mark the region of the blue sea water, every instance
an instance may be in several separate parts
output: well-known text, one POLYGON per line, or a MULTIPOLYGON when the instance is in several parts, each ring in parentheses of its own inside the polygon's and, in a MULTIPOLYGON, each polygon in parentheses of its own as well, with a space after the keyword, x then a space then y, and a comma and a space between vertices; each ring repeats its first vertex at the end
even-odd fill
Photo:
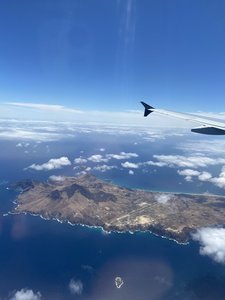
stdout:
MULTIPOLYGON (((104 146, 106 153, 133 152, 139 152, 139 158, 131 160, 150 160, 153 153, 167 149, 167 154, 172 151, 163 140, 160 146, 149 148, 142 142, 136 145, 132 137, 122 138, 115 144, 110 137, 100 135, 88 138, 82 135, 74 141, 40 143, 34 148, 32 144, 26 149, 30 152, 25 153, 25 149, 18 149, 15 142, 2 142, 0 146, 7 150, 1 155, 0 186, 0 211, 2 215, 0 219, 0 299, 8 299, 12 292, 27 288, 42 294, 42 299, 52 300, 71 299, 98 300, 146 300, 163 299, 167 300, 178 299, 211 299, 215 300, 225 299, 225 266, 214 262, 211 258, 199 254, 199 243, 192 241, 187 245, 180 245, 170 240, 148 233, 138 232, 133 234, 127 233, 116 233, 106 234, 101 229, 78 226, 72 226, 66 223, 44 220, 39 217, 27 215, 8 215, 3 217, 12 207, 17 192, 6 189, 9 184, 23 178, 32 178, 46 181, 50 175, 74 175, 75 171, 70 165, 62 170, 56 170, 48 172, 39 172, 23 170, 32 163, 43 163, 54 157, 66 156, 71 160, 81 155, 87 157, 96 153, 104 146), (83 286, 82 294, 72 294, 68 286, 71 280, 82 282, 83 286), (114 279, 119 275, 125 282, 119 290, 115 285, 114 279), (37 148, 37 152, 32 151, 37 148)), ((144 173, 137 169, 132 177, 126 170, 116 169, 105 173, 93 172, 99 177, 124 186, 166 191, 189 192, 205 192, 205 187, 183 182, 179 184, 181 180, 175 171, 169 168, 161 172, 152 169, 144 173)))
MULTIPOLYGON (((149 233, 121 234, 116 233, 106 234, 99 229, 63 224, 56 221, 47 221, 37 217, 25 215, 10 215, 1 218, 0 245, 0 292, 1 297, 6 297, 10 291, 19 290, 24 287, 31 288, 35 291, 41 291, 44 299, 74 299, 74 295, 70 294, 68 286, 71 278, 83 281, 83 293, 78 298, 83 299, 187 299, 224 299, 225 291, 224 292, 225 267, 215 263, 209 258, 198 255, 199 247, 197 243, 191 242, 188 246, 180 245, 172 241, 155 236, 149 233), (114 282, 116 276, 122 276, 124 283, 121 289, 117 289, 114 282)), ((6 192, 3 199, 7 199, 6 192)), ((12 195, 8 195, 9 201, 12 195)))

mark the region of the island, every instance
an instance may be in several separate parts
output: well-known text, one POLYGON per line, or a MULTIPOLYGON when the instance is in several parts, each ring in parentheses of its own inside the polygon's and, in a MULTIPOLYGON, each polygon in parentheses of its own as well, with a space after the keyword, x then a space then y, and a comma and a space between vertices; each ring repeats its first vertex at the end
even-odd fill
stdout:
POLYGON ((47 219, 56 219, 60 221, 66 221, 72 224, 79 224, 91 226, 100 226, 104 230, 108 232, 113 231, 121 232, 150 231, 155 234, 172 239, 180 243, 186 243, 190 239, 191 233, 202 227, 213 226, 225 226, 225 196, 205 194, 198 195, 194 194, 183 194, 156 192, 121 187, 106 181, 101 180, 90 174, 77 177, 64 177, 63 180, 42 182, 29 179, 18 182, 12 186, 20 192, 16 200, 16 206, 13 213, 27 213, 37 215, 47 219))

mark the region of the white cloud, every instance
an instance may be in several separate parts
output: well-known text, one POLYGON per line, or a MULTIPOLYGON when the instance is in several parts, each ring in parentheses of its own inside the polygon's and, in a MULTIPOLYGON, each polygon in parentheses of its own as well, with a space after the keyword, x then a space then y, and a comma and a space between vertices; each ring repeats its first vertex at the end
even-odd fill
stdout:
POLYGON ((138 154, 134 153, 119 152, 121 153, 119 154, 107 154, 106 157, 110 159, 115 159, 120 160, 127 159, 135 157, 135 158, 139 156, 138 154))
POLYGON ((28 108, 35 109, 48 111, 51 112, 65 112, 80 113, 78 114, 83 113, 82 111, 73 109, 67 108, 64 106, 60 105, 42 104, 38 103, 20 102, 7 102, 9 103, 4 103, 11 106, 14 106, 28 108))
POLYGON ((77 280, 71 279, 69 283, 69 289, 71 293, 72 294, 77 295, 81 295, 83 291, 83 282, 82 284, 81 280, 77 280))
POLYGON ((129 170, 129 175, 134 175, 134 171, 133 170, 129 170))
MULTIPOLYGON (((96 154, 91 156, 86 159, 93 162, 95 163, 106 162, 107 162, 112 159, 121 160, 132 158, 135 158, 139 156, 138 154, 134 153, 125 152, 121 152, 118 154, 108 154, 104 155, 104 156, 100 154, 96 154)), ((82 162, 86 162, 82 160, 84 159, 79 158, 76 160, 79 164, 80 160, 82 162)))
POLYGON ((86 172, 90 172, 91 171, 91 167, 87 167, 85 170, 86 172))
POLYGON ((200 172, 195 170, 189 169, 185 169, 183 170, 178 170, 178 174, 184 176, 197 176, 201 173, 200 172))
POLYGON ((122 167, 127 168, 135 169, 139 168, 139 164, 126 161, 127 162, 121 163, 121 165, 122 167))
POLYGON ((195 176, 199 176, 202 174, 199 171, 190 169, 186 169, 182 170, 178 170, 177 173, 182 176, 185 176, 185 180, 188 181, 192 181, 192 177, 195 176))
POLYGON ((57 182, 62 182, 66 179, 65 178, 64 176, 59 176, 53 175, 49 177, 49 180, 57 182))
POLYGON ((71 164, 70 160, 66 157, 60 157, 62 158, 52 159, 51 159, 46 163, 40 165, 38 164, 33 164, 26 168, 27 169, 33 169, 37 171, 43 171, 41 170, 47 171, 55 169, 59 169, 65 166, 67 166, 71 165, 71 164))
POLYGON ((88 158, 88 160, 94 162, 95 163, 106 162, 109 160, 105 158, 101 155, 99 154, 95 154, 97 155, 93 155, 88 158))
POLYGON ((74 158, 74 163, 78 164, 82 164, 87 162, 87 159, 85 159, 80 157, 75 159, 74 158))
POLYGON ((19 143, 15 146, 18 147, 23 147, 22 143, 19 143))
POLYGON ((107 162, 111 159, 121 160, 136 157, 138 157, 138 154, 134 153, 119 152, 121 153, 117 154, 107 154, 104 156, 100 154, 96 154, 89 157, 88 160, 94 162, 94 163, 107 162))
POLYGON ((192 180, 192 176, 186 176, 185 179, 187 182, 191 182, 192 180))
POLYGON ((156 162, 152 161, 148 161, 141 164, 146 165, 161 167, 166 166, 167 166, 167 163, 163 162, 156 162))
POLYGON ((104 165, 94 167, 93 169, 101 172, 105 172, 113 169, 115 169, 118 167, 111 165, 113 166, 107 165, 104 164, 104 165))
POLYGON ((43 297, 41 297, 41 293, 40 292, 34 293, 33 290, 27 289, 22 289, 19 291, 15 292, 15 294, 9 299, 12 300, 39 300, 43 297))
POLYGON ((209 181, 213 183, 217 186, 221 188, 225 188, 225 175, 224 168, 223 168, 221 173, 220 173, 218 177, 215 177, 209 178, 208 182, 209 181))
MULTIPOLYGON (((12 118, 17 118, 18 114, 23 120, 25 116, 29 115, 30 119, 53 120, 70 121, 74 121, 75 118, 77 122, 84 124, 90 122, 106 123, 110 124, 114 123, 121 126, 125 124, 129 125, 130 127, 137 126, 141 125, 146 127, 146 124, 150 121, 143 117, 143 107, 137 102, 136 106, 141 109, 136 110, 124 111, 105 111, 83 110, 68 108, 62 105, 56 104, 46 104, 26 102, 13 102, 3 103, 0 106, 0 117, 7 118, 14 117, 12 118)), ((185 121, 167 118, 162 118, 156 114, 151 115, 151 128, 164 127, 168 129, 168 127, 176 128, 187 128, 187 124, 185 121)))
POLYGON ((85 171, 79 171, 81 172, 77 172, 76 175, 79 176, 86 175, 88 173, 85 171))
POLYGON ((99 151, 104 152, 105 150, 105 148, 100 148, 99 151))
POLYGON ((178 170, 178 174, 182 176, 185 176, 185 180, 188 181, 192 181, 192 177, 196 176, 195 177, 200 181, 207 182, 209 182, 221 188, 225 188, 225 167, 222 167, 222 169, 218 176, 217 177, 213 177, 211 173, 205 171, 201 172, 195 170, 187 169, 182 170, 178 170))
MULTIPOLYGON (((54 141, 59 140, 65 138, 65 135, 66 134, 55 133, 51 133, 34 130, 31 128, 32 129, 22 128, 15 128, 17 127, 8 129, 5 130, 0 132, 0 139, 5 140, 19 140, 23 139, 24 140, 45 141, 54 141)), ((72 135, 66 135, 68 137, 72 135)))
POLYGON ((161 204, 165 204, 173 198, 173 195, 167 194, 156 194, 154 197, 157 202, 161 204))
POLYGON ((225 229, 223 228, 202 228, 197 230, 197 232, 192 235, 193 239, 200 242, 200 254, 209 256, 214 260, 219 263, 221 263, 225 264, 225 229))
POLYGON ((225 141, 224 139, 220 139, 216 138, 212 140, 207 139, 201 140, 202 139, 194 140, 190 140, 183 142, 176 146, 176 150, 177 149, 190 153, 196 153, 196 152, 213 155, 224 154, 225 145, 225 141))
POLYGON ((165 164, 169 167, 181 167, 190 168, 205 167, 215 165, 225 164, 225 159, 221 158, 214 158, 203 156, 191 156, 173 155, 154 155, 153 157, 159 161, 160 162, 165 164))
POLYGON ((198 177, 199 180, 202 181, 210 181, 212 177, 212 176, 209 172, 203 171, 205 172, 201 172, 201 173, 198 177))
MULTIPOLYGON (((47 117, 48 121, 35 120, 35 116, 41 115, 43 118, 44 110, 41 114, 37 111, 33 117, 30 113, 29 109, 25 115, 30 117, 30 121, 23 118, 19 120, 15 119, 0 119, 0 139, 9 140, 18 140, 18 142, 29 141, 55 141, 65 139, 70 139, 76 137, 77 133, 82 134, 89 134, 93 133, 100 134, 107 134, 115 136, 122 135, 135 135, 135 136, 143 139, 149 137, 156 139, 158 139, 162 136, 169 136, 177 134, 177 130, 168 130, 168 128, 154 129, 154 132, 149 133, 148 129, 145 123, 144 127, 139 121, 144 120, 138 116, 138 125, 128 124, 108 124, 101 119, 96 122, 84 121, 83 118, 84 114, 76 115, 82 117, 80 121, 79 118, 73 116, 71 120, 69 118, 65 118, 66 121, 59 121, 62 114, 53 114, 57 120, 49 121, 52 119, 47 117), (159 134, 156 133, 158 129, 159 134)), ((16 110, 15 118, 17 118, 18 112, 18 107, 16 110)))

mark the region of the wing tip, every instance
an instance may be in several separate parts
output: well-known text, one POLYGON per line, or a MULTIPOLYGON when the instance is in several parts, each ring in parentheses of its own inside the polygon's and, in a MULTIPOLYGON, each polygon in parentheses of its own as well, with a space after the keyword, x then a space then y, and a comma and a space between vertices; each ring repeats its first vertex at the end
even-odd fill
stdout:
POLYGON ((144 106, 145 110, 144 111, 144 117, 146 117, 151 113, 153 112, 154 107, 153 107, 142 101, 139 102, 144 106))

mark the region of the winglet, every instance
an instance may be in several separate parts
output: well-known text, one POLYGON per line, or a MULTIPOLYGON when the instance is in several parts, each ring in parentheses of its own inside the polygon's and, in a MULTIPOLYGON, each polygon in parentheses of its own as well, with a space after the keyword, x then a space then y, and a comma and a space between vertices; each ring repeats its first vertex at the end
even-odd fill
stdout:
POLYGON ((145 110, 144 113, 144 117, 146 117, 151 113, 153 112, 154 108, 151 106, 142 101, 141 100, 141 104, 144 106, 145 110))

